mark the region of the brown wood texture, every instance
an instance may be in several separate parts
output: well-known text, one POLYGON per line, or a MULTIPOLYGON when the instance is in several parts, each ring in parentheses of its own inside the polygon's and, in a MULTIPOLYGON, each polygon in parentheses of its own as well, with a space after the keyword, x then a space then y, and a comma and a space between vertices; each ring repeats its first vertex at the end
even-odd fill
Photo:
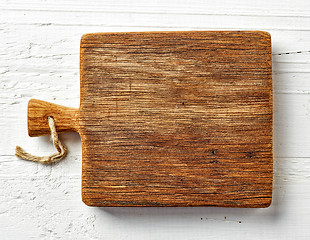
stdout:
MULTIPOLYGON (((78 131, 81 135, 83 156, 82 177, 82 198, 87 205, 96 206, 211 206, 234 207, 266 207, 270 205, 272 197, 273 156, 272 151, 272 67, 270 34, 259 31, 192 31, 184 32, 101 33, 84 35, 81 40, 81 95, 80 110, 52 111, 60 117, 66 116, 63 122, 56 121, 57 129, 78 131)), ((40 134, 40 123, 33 124, 32 132, 36 135, 40 134)), ((41 111, 38 118, 46 121, 47 112, 41 111)), ((33 114, 30 121, 37 121, 33 114)))
POLYGON ((51 131, 48 124, 47 117, 52 115, 56 123, 56 129, 58 133, 73 131, 78 131, 78 119, 77 121, 78 113, 78 109, 72 108, 67 107, 51 103, 35 99, 31 99, 28 104, 28 133, 30 137, 45 135, 49 135, 51 131))

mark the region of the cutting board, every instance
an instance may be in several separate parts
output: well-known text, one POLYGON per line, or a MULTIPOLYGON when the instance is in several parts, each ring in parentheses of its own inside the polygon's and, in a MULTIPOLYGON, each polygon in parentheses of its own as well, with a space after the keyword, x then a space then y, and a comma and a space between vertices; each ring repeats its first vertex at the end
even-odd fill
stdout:
POLYGON ((30 136, 48 135, 50 131, 46 120, 48 116, 54 116, 57 132, 75 131, 80 134, 82 143, 82 199, 89 206, 211 206, 234 207, 266 207, 270 205, 272 197, 273 156, 272 151, 272 74, 271 41, 269 33, 258 31, 186 31, 178 32, 96 33, 83 35, 80 48, 80 109, 69 108, 38 100, 30 100, 28 108, 28 131, 30 136))

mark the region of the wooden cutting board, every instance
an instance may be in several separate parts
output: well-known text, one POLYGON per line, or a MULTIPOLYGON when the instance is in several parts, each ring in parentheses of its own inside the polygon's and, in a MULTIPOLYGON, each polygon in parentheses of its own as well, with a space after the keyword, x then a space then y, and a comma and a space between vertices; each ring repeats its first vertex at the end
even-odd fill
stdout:
POLYGON ((272 151, 272 67, 270 34, 259 31, 190 31, 184 32, 97 33, 84 35, 81 40, 80 71, 80 109, 73 109, 37 100, 30 100, 28 111, 28 130, 31 137, 50 133, 46 116, 54 116, 58 132, 76 131, 81 135, 83 156, 82 173, 82 198, 87 205, 94 206, 213 206, 236 207, 266 207, 270 205, 272 197, 273 156, 272 151))

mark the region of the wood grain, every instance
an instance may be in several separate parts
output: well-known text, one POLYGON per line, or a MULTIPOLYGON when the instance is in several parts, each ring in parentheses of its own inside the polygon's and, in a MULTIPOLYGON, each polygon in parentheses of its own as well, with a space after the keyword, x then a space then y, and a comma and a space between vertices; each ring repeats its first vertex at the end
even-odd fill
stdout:
POLYGON ((125 238, 129 240, 162 239, 212 239, 233 240, 243 238, 259 239, 263 237, 267 239, 309 239, 310 205, 309 173, 310 161, 310 116, 309 112, 310 94, 310 53, 308 53, 310 40, 309 21, 310 2, 302 0, 266 1, 241 0, 235 1, 208 1, 202 0, 192 1, 178 0, 136 1, 122 0, 92 1, 72 0, 66 1, 36 0, 29 2, 14 0, 1 3, 1 64, 0 119, 2 134, 0 149, 0 176, 1 180, 0 197, 1 212, 0 219, 1 239, 20 239, 65 238, 86 239, 93 238, 117 240, 125 238), (50 166, 41 166, 33 163, 21 161, 14 157, 15 144, 20 145, 33 154, 44 155, 55 151, 48 136, 31 138, 27 135, 27 101, 32 98, 78 108, 80 101, 79 62, 80 44, 80 37, 83 33, 92 32, 156 31, 187 30, 191 29, 237 30, 244 29, 260 29, 270 32, 272 37, 273 87, 273 140, 274 170, 273 198, 271 207, 263 209, 186 208, 89 208, 81 203, 80 185, 81 181, 82 151, 78 133, 65 133, 60 136, 70 151, 68 157, 58 164, 50 166))
POLYGON ((81 135, 83 155, 82 192, 83 201, 88 205, 95 206, 214 206, 237 207, 266 207, 270 205, 272 194, 272 95, 270 35, 265 32, 253 31, 249 32, 229 31, 192 31, 186 32, 105 33, 83 35, 81 42, 81 102, 74 126, 62 128, 78 131, 81 135))
POLYGON ((50 135, 51 130, 48 124, 47 118, 52 115, 56 123, 57 121, 56 129, 58 133, 73 131, 78 131, 77 121, 78 109, 63 106, 35 99, 31 99, 28 104, 28 135, 31 137, 46 135, 50 135))

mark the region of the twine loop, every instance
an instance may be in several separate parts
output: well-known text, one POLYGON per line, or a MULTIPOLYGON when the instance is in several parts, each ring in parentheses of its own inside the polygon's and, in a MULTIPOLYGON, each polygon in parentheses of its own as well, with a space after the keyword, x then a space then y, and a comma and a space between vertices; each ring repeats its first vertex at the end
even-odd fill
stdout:
POLYGON ((62 143, 59 139, 56 129, 55 121, 53 117, 49 116, 47 119, 51 132, 51 139, 55 148, 56 148, 57 152, 49 156, 36 156, 26 152, 24 149, 19 146, 16 146, 16 151, 15 155, 20 158, 26 160, 37 162, 45 164, 48 164, 60 161, 61 159, 65 157, 67 153, 67 149, 62 143))

